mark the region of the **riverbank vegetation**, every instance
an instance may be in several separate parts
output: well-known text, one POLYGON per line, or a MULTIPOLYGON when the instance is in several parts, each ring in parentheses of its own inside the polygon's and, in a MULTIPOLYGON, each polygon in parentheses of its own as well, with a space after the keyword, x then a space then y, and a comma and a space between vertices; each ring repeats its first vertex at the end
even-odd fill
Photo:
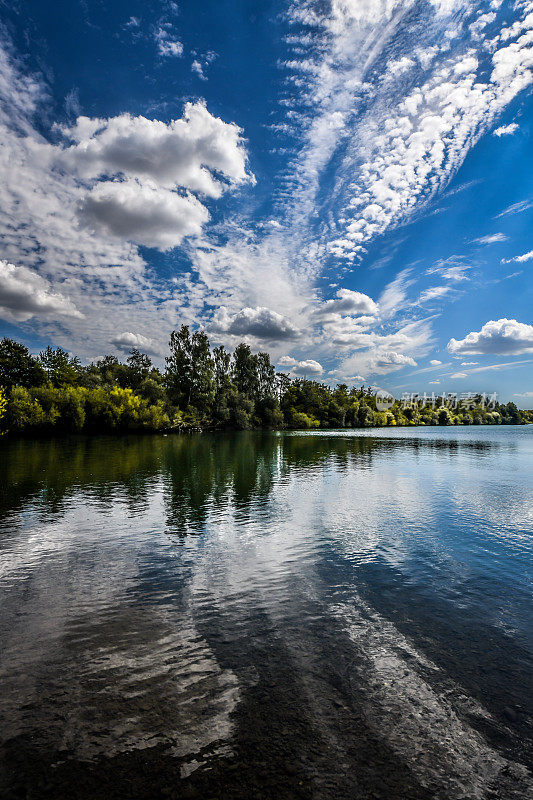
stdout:
POLYGON ((253 354, 248 344, 240 343, 231 354, 222 346, 211 348, 207 335, 201 331, 191 332, 186 325, 171 334, 164 370, 158 369, 147 355, 134 348, 123 363, 110 354, 86 366, 61 348, 48 347, 35 358, 23 344, 7 338, 0 341, 0 431, 13 434, 84 433, 109 432, 263 428, 270 429, 357 428, 426 425, 513 424, 533 422, 533 412, 519 410, 514 403, 501 404, 481 396, 466 398, 413 398, 397 400, 387 410, 382 410, 371 387, 330 386, 320 382, 276 372, 267 353, 253 354))

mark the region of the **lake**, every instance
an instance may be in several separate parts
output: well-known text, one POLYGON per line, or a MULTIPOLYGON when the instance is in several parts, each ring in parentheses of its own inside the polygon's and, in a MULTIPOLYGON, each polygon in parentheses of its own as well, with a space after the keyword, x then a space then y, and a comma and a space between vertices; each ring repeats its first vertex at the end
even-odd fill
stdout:
POLYGON ((0 445, 0 694, 1 796, 16 798, 321 798, 524 800, 533 789, 530 772, 532 707, 531 508, 533 427, 489 427, 218 434, 3 441, 0 445))

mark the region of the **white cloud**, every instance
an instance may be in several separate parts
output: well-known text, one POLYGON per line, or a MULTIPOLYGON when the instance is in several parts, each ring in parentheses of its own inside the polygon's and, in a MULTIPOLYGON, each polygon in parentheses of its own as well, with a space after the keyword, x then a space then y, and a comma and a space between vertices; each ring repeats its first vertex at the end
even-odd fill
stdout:
POLYGON ((473 36, 477 39, 482 37, 484 29, 489 25, 495 21, 497 14, 493 12, 487 12, 489 13, 484 13, 478 16, 476 20, 471 24, 470 23, 469 29, 473 36))
POLYGON ((53 320, 64 317, 79 318, 83 316, 76 308, 69 298, 51 289, 50 283, 35 271, 22 266, 16 266, 4 260, 0 260, 0 316, 7 320, 15 322, 23 322, 35 317, 53 320))
POLYGON ((533 200, 525 200, 514 203, 505 209, 499 214, 494 218, 496 219, 501 218, 505 216, 512 215, 526 211, 533 207, 533 200))
POLYGON ((533 250, 525 253, 521 255, 507 259, 502 259, 500 263, 510 263, 514 262, 523 263, 529 261, 533 259, 533 250))
POLYGON ((221 306, 214 314, 210 327, 215 331, 229 334, 233 336, 251 336, 261 340, 280 341, 297 338, 300 334, 298 328, 289 320, 280 314, 266 307, 244 308, 237 313, 231 315, 225 307, 221 306))
POLYGON ((429 385, 436 385, 440 384, 440 380, 436 380, 432 381, 429 381, 429 385))
POLYGON ((136 348, 142 351, 152 354, 159 354, 160 350, 151 338, 150 338, 138 333, 129 332, 125 332, 111 339, 111 343, 121 350, 126 351, 136 348))
POLYGON ((387 349, 386 346, 374 346, 360 352, 352 355, 342 361, 338 369, 338 374, 343 375, 363 374, 370 375, 384 375, 401 369, 407 366, 416 366, 417 363, 413 357, 406 354, 387 349))
POLYGON ((519 354, 533 351, 533 326, 510 319, 503 318, 496 321, 492 320, 486 323, 479 332, 471 332, 462 340, 451 339, 447 347, 450 352, 467 355, 472 354, 485 354, 504 355, 519 354))
POLYGON ((468 362, 464 361, 466 362, 461 362, 461 366, 473 366, 478 364, 480 362, 468 362))
POLYGON ((446 295, 451 291, 451 287, 447 286, 434 286, 436 287, 431 287, 423 291, 417 301, 420 305, 420 303, 426 302, 438 299, 446 295))
POLYGON ((195 59, 192 63, 191 66, 191 71, 197 74, 200 79, 205 81, 207 78, 204 74, 202 65, 199 61, 195 59))
POLYGON ((322 374, 324 370, 321 364, 313 359, 309 359, 300 361, 290 356, 282 356, 278 361, 278 363, 281 367, 290 368, 290 372, 297 375, 316 376, 322 374))
POLYGON ((343 313, 353 315, 353 314, 371 316, 377 316, 378 312, 378 305, 367 295, 357 291, 353 291, 345 288, 340 288, 336 293, 335 299, 329 300, 319 306, 316 313, 320 315, 338 314, 343 313))
POLYGON ((354 317, 348 316, 343 316, 339 314, 330 314, 322 320, 323 329, 328 343, 338 345, 357 347, 361 341, 366 343, 368 338, 368 330, 376 321, 375 317, 367 316, 354 317))
MULTIPOLYGON (((353 132, 348 132, 344 123, 337 137, 356 136, 358 160, 342 159, 335 191, 347 196, 342 212, 344 232, 329 243, 333 255, 357 260, 364 252, 365 243, 412 215, 416 209, 434 197, 461 165, 468 151, 516 95, 531 83, 533 59, 529 32, 513 42, 497 47, 492 54, 492 70, 488 78, 484 64, 486 57, 484 40, 457 56, 452 53, 436 61, 426 81, 413 86, 401 102, 374 93, 374 102, 367 113, 356 120, 353 132)), ((389 36, 392 30, 390 19, 398 7, 391 3, 387 17, 389 36)), ((378 39, 382 22, 378 10, 373 25, 378 39)), ((346 59, 348 44, 343 40, 343 55, 346 59)), ((346 72, 340 69, 343 79, 347 80, 346 72)))
POLYGON ((433 359, 429 361, 430 365, 435 366, 441 365, 443 363, 439 360, 433 359))
POLYGON ((469 279, 464 273, 471 269, 471 264, 464 264, 463 257, 454 255, 446 259, 439 260, 431 267, 426 270, 426 275, 431 275, 436 274, 446 280, 457 282, 469 279))
POLYGON ((110 120, 82 117, 66 133, 74 137, 62 144, 57 127, 51 144, 33 124, 48 100, 49 90, 42 77, 30 75, 0 38, 0 172, 0 258, 38 272, 51 294, 66 297, 84 318, 62 314, 60 324, 41 314, 34 320, 46 319, 46 336, 86 358, 105 351, 117 331, 150 331, 150 337, 162 348, 177 318, 188 324, 205 323, 209 313, 205 308, 225 304, 235 311, 246 306, 269 305, 292 317, 296 305, 305 303, 308 283, 303 275, 294 283, 290 276, 289 254, 277 247, 264 247, 259 259, 241 227, 225 246, 211 245, 204 235, 201 250, 195 238, 184 238, 181 244, 201 274, 177 272, 174 278, 162 279, 149 270, 134 241, 168 248, 209 215, 195 204, 206 205, 202 197, 191 197, 194 190, 175 181, 198 185, 205 165, 206 188, 213 196, 253 179, 248 175, 241 181, 247 156, 239 129, 214 117, 194 102, 181 120, 165 123, 124 115, 110 120), (91 214, 93 225, 79 225, 78 210, 86 221, 91 214), (103 216, 104 203, 109 203, 112 216, 106 220, 103 216), (147 212, 132 231, 132 226, 139 212, 147 212), (168 193, 176 196, 183 212, 179 218, 176 201, 168 193), (143 210, 139 199, 147 195, 149 200, 143 210), (120 236, 120 226, 131 239, 120 236), (163 224, 157 218, 159 210, 164 216, 163 224), (157 197, 150 189, 157 186, 157 197))
POLYGON ((383 291, 379 299, 379 303, 380 315, 385 318, 393 316, 403 307, 406 301, 408 287, 415 283, 414 279, 410 277, 412 272, 410 267, 401 271, 389 285, 383 291))
POLYGON ((391 351, 377 351, 374 357, 375 372, 380 373, 387 372, 407 365, 412 366, 416 366, 417 362, 411 357, 404 354, 398 353, 391 351))
POLYGON ((467 373, 462 372, 458 372, 450 375, 450 378, 453 379, 462 379, 468 377, 467 373))
POLYGON ((299 362, 297 360, 290 356, 283 356, 278 359, 278 364, 285 367, 290 367, 295 365, 299 362))
POLYGON ((502 233, 496 233, 477 238, 473 240, 476 244, 484 245, 488 245, 501 242, 504 242, 508 240, 508 236, 502 233))
POLYGON ((111 181, 98 183, 87 195, 80 208, 80 218, 83 224, 93 229, 100 229, 113 236, 164 251, 175 247, 181 243, 184 237, 201 234, 203 227, 209 218, 208 210, 191 194, 183 196, 160 187, 152 182, 141 182, 133 180, 111 181))
POLYGON ((321 364, 315 360, 311 359, 300 361, 290 369, 292 373, 303 376, 317 376, 322 374, 324 370, 321 364))
POLYGON ((510 124, 496 128, 493 132, 493 135, 500 137, 514 134, 518 129, 519 127, 517 123, 510 123, 510 124))
POLYGON ((183 54, 183 44, 172 34, 171 25, 170 23, 162 23, 154 32, 154 41, 156 42, 159 55, 163 57, 181 57, 183 54))
POLYGON ((166 123, 159 120, 125 114, 107 119, 79 117, 75 125, 61 129, 63 134, 75 142, 61 154, 61 162, 85 178, 93 179, 101 176, 118 175, 142 180, 149 179, 168 189, 185 188, 210 197, 219 197, 227 188, 253 180, 247 169, 247 158, 240 127, 232 123, 227 123, 211 114, 202 102, 187 102, 182 117, 166 123))
POLYGON ((533 397, 533 391, 528 391, 520 393, 515 393, 514 397, 529 398, 533 397))

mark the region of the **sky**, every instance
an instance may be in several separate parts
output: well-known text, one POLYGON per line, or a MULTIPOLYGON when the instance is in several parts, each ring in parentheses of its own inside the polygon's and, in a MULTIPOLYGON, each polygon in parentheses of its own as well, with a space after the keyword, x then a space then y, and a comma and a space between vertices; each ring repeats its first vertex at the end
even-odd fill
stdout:
POLYGON ((212 0, 171 2, 167 0, 0 0, 0 334, 25 342, 35 354, 48 344, 64 347, 87 363, 110 352, 123 358, 136 346, 162 365, 171 331, 183 323, 206 330, 213 344, 248 342, 254 351, 268 350, 279 371, 324 381, 381 387, 397 395, 487 392, 525 408, 533 407, 532 230, 533 202, 533 0, 320 0, 212 0))

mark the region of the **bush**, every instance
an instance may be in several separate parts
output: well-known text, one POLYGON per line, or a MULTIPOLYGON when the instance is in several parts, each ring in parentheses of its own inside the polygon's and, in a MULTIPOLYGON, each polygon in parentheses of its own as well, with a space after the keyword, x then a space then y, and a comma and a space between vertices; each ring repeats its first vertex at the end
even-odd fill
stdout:
POLYGON ((20 432, 37 429, 45 427, 48 417, 39 402, 31 396, 30 392, 26 387, 18 386, 12 389, 10 395, 7 410, 6 418, 8 430, 12 430, 20 432))
POLYGON ((292 416, 291 427, 297 429, 315 429, 320 427, 320 421, 314 417, 303 412, 294 412, 292 416))

